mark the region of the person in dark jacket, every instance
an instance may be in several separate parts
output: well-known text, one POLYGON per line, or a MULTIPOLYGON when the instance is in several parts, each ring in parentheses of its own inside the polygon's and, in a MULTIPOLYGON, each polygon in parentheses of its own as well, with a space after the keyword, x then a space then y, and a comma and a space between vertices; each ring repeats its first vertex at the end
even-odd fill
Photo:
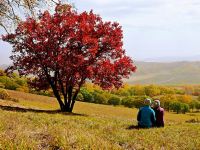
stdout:
POLYGON ((156 117, 155 119, 155 114, 154 110, 150 107, 151 103, 151 100, 149 99, 145 99, 144 104, 146 105, 143 107, 141 107, 138 113, 137 117, 138 123, 138 127, 141 128, 149 128, 153 126, 154 123, 155 125, 156 117))
POLYGON ((156 119, 156 121, 154 125, 156 127, 164 127, 164 110, 161 106, 160 108, 160 101, 159 100, 155 100, 154 103, 153 108, 154 106, 153 110, 154 108, 156 119))

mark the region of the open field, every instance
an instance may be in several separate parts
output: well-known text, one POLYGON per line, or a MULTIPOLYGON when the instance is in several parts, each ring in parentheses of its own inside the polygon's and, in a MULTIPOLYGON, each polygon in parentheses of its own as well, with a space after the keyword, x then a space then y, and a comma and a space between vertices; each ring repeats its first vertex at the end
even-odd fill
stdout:
POLYGON ((165 119, 166 124, 165 128, 141 129, 130 129, 131 126, 137 124, 136 119, 138 109, 133 109, 121 107, 117 107, 88 103, 76 102, 73 114, 63 113, 56 112, 59 108, 55 99, 47 97, 13 91, 8 91, 11 96, 19 100, 19 102, 0 100, 0 149, 200 149, 200 123, 189 123, 186 121, 196 120, 200 120, 200 113, 175 114, 166 112, 165 119))

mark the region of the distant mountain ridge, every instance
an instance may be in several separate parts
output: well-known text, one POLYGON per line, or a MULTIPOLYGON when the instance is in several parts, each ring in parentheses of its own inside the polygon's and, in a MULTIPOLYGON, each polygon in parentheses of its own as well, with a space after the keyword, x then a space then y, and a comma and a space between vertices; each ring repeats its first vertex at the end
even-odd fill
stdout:
POLYGON ((179 62, 167 62, 169 63, 161 62, 136 62, 137 70, 129 79, 125 81, 131 84, 156 84, 173 85, 192 84, 200 84, 200 61, 195 61, 191 62, 185 61, 179 62))
POLYGON ((146 58, 141 61, 150 62, 175 62, 190 61, 188 62, 200 61, 200 55, 194 55, 192 56, 184 56, 180 57, 174 56, 157 57, 151 58, 146 58))

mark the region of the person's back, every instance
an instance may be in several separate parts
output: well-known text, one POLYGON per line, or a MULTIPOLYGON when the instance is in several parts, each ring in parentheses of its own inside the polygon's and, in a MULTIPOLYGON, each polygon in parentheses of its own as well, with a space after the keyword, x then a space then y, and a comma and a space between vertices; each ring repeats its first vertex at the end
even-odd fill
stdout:
POLYGON ((155 117, 155 113, 153 109, 149 106, 151 102, 149 99, 146 99, 145 102, 145 106, 141 108, 140 109, 138 113, 137 119, 138 121, 138 126, 144 128, 148 128, 152 127, 156 120, 155 117))

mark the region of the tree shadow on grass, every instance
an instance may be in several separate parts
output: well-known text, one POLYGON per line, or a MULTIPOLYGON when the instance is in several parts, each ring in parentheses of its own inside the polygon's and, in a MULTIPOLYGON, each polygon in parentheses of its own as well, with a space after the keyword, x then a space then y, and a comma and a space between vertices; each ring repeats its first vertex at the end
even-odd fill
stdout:
POLYGON ((87 116, 89 115, 76 113, 63 112, 59 110, 42 110, 38 109, 26 108, 11 106, 4 106, 0 105, 0 109, 8 111, 24 112, 29 112, 40 113, 55 114, 61 114, 69 116, 87 116))

